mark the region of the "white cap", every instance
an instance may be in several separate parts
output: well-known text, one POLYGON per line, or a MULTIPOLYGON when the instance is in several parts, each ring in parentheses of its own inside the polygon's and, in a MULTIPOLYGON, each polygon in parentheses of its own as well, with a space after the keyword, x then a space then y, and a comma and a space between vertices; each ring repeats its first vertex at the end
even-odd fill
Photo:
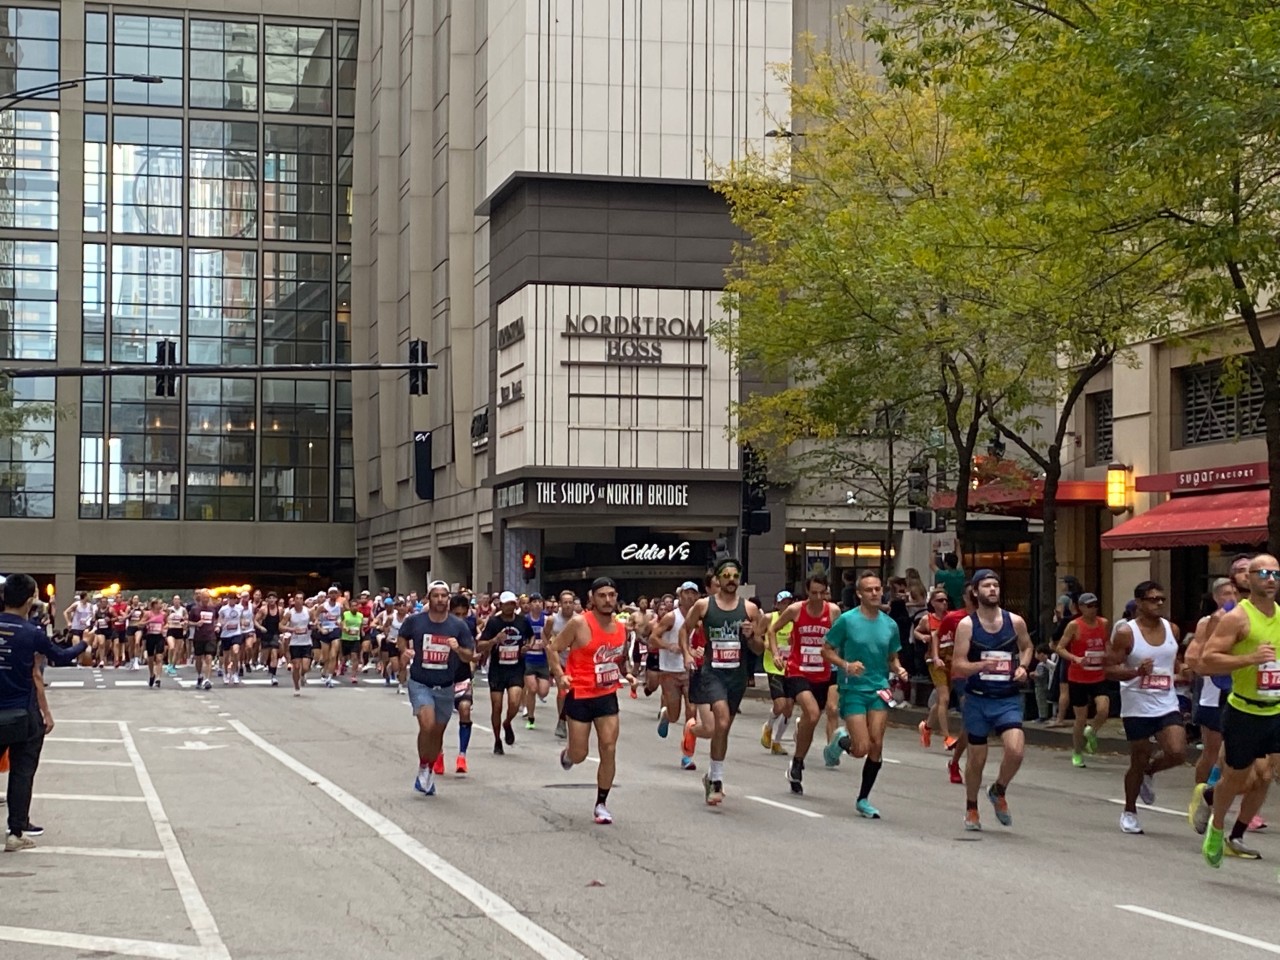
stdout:
POLYGON ((517 597, 512 591, 505 591, 500 594, 499 601, 500 604, 513 603, 519 602, 517 597))

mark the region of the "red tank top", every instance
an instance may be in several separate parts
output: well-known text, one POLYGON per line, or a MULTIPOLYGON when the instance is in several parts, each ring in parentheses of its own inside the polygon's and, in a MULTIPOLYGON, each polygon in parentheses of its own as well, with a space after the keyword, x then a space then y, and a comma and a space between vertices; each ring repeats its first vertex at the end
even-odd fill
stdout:
POLYGON ((830 666, 823 658, 822 651, 826 636, 832 625, 829 605, 824 603, 821 615, 816 617, 811 614, 807 602, 801 606, 791 633, 791 649, 787 661, 785 675, 791 677, 801 677, 820 682, 829 681, 831 673, 830 666))
POLYGON ((1084 664, 1068 663, 1067 677, 1068 683, 1092 684, 1104 680, 1104 661, 1107 638, 1106 631, 1107 625, 1105 620, 1100 619, 1091 627, 1086 624, 1083 619, 1078 618, 1075 622, 1076 635, 1068 648, 1070 654, 1084 658, 1084 664))
POLYGON ((589 628, 591 640, 584 646, 571 648, 567 657, 566 671, 570 681, 570 690, 576 701, 614 693, 619 688, 621 677, 620 665, 625 657, 627 633, 622 625, 611 619, 608 629, 601 625, 594 613, 587 613, 582 616, 589 628))

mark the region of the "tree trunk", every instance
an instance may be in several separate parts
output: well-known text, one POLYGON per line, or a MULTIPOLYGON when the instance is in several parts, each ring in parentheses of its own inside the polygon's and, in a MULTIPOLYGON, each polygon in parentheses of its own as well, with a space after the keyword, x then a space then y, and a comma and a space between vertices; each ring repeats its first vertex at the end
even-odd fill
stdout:
POLYGON ((1053 632, 1053 615, 1057 599, 1057 577, 1056 536, 1057 514, 1056 498, 1060 483, 1062 467, 1061 462, 1061 447, 1054 445, 1049 448, 1048 466, 1045 472, 1042 503, 1043 507, 1043 527, 1040 570, 1042 579, 1040 584, 1038 617, 1039 631, 1039 642, 1049 642, 1053 632))
POLYGON ((954 512, 954 527, 958 553, 964 549, 967 532, 967 516, 970 501, 972 474, 972 451, 967 456, 961 458, 958 465, 958 473, 955 491, 956 496, 954 512))

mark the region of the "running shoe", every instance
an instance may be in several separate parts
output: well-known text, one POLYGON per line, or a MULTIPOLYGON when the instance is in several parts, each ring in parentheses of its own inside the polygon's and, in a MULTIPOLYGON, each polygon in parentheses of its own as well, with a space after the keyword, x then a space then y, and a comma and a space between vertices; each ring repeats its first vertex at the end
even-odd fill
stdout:
POLYGON ((150 688, 155 686, 156 680, 154 676, 149 676, 148 681, 148 687, 150 688))
POLYGON ((524 717, 527 712, 527 708, 522 705, 519 710, 519 716, 524 717))
POLYGON ((1002 795, 997 795, 995 791, 995 786, 993 783, 988 791, 987 795, 994 808, 997 819, 1002 825, 1007 827, 1012 825, 1012 819, 1007 802, 1007 798, 1002 795))
POLYGON ((823 750, 824 763, 828 767, 834 767, 839 766, 841 759, 841 754, 845 752, 849 737, 847 732, 841 731, 823 750))
POLYGON ((1188 822, 1198 833, 1203 834, 1208 816, 1212 813, 1204 799, 1204 795, 1208 786, 1202 782, 1194 786, 1188 807, 1187 816, 1188 822), (1205 818, 1204 823, 1200 823, 1201 813, 1203 809, 1205 818))
POLYGON ((241 678, 239 673, 235 673, 232 677, 232 685, 236 686, 241 685, 241 678))
POLYGON ((442 750, 435 760, 432 767, 433 773, 437 775, 443 775, 445 772, 445 765, 446 763, 444 754, 442 750))
POLYGON ((567 739, 567 725, 565 719, 558 719, 555 730, 555 736, 560 739, 567 739))
POLYGON ((720 781, 712 781, 709 774, 704 774, 702 781, 704 789, 706 804, 710 806, 717 806, 723 801, 723 790, 720 781))
POLYGON ((429 768, 420 768, 414 783, 414 790, 428 796, 433 796, 436 790, 433 771, 429 768))
POLYGON ((571 770, 574 765, 573 761, 568 756, 567 747, 560 752, 560 764, 563 770, 567 771, 571 770))
POLYGON ((954 736, 947 736, 944 741, 944 746, 946 750, 950 751, 954 749, 958 741, 958 738, 954 736))
POLYGON ((1073 767, 1080 768, 1086 768, 1086 766, 1082 753, 1073 752, 1072 755, 1071 760, 1073 767))
POLYGON ((515 732, 510 722, 504 722, 503 727, 503 734, 506 745, 513 745, 515 742, 515 732))
POLYGON ((1237 839, 1228 837, 1225 843, 1225 847, 1224 851, 1227 856, 1253 860, 1261 859, 1261 855, 1259 851, 1246 845, 1243 839, 1237 839))
POLYGON ((358 685, 359 681, 358 677, 353 674, 351 680, 352 685, 358 685))
POLYGON ((6 838, 4 846, 4 852, 17 852, 34 848, 36 845, 33 840, 25 836, 17 836, 10 834, 6 838))
MULTIPOLYGON (((638 699, 637 689, 633 686, 630 691, 630 699, 638 699)), ((596 822, 612 822, 612 820, 604 821, 600 821, 598 818, 596 822)), ((596 810, 602 809, 602 805, 598 805, 596 810)), ((608 811, 605 811, 606 816, 608 811)))
POLYGON ((865 797, 857 801, 855 809, 858 814, 864 818, 871 819, 880 819, 880 813, 865 797))
POLYGON ((696 764, 690 756, 682 756, 680 764, 682 770, 692 772, 697 770, 696 764))
POLYGON ((326 677, 324 680, 324 684, 327 688, 331 688, 331 689, 336 687, 336 683, 333 677, 326 677))
POLYGON ((272 687, 278 687, 279 681, 277 676, 272 676, 270 679, 270 683, 272 687))
POLYGON ((659 737, 664 739, 668 736, 670 723, 665 707, 660 712, 659 721, 657 727, 657 732, 659 737))
POLYGON ((968 832, 981 832, 982 830, 979 813, 977 809, 967 809, 964 821, 964 830, 968 832))
POLYGON ((1224 840, 1223 831, 1210 824, 1207 828, 1202 845, 1202 854, 1207 864, 1215 869, 1220 867, 1224 854, 1224 840))
POLYGON ((927 721, 922 720, 918 725, 921 746, 925 749, 930 749, 932 740, 932 732, 928 725, 927 721))
POLYGON ((43 835, 45 831, 42 826, 38 826, 28 822, 23 831, 23 836, 35 837, 39 837, 43 835))
POLYGON ((683 756, 693 757, 696 747, 696 738, 692 730, 696 724, 696 720, 691 720, 686 723, 681 746, 683 756))
POLYGON ((762 747, 767 750, 771 750, 772 746, 772 741, 771 722, 767 721, 763 724, 760 742, 762 747))
POLYGON ((1144 804, 1148 806, 1154 804, 1156 797, 1154 786, 1154 777, 1150 774, 1144 774, 1139 790, 1139 797, 1144 804))
POLYGON ((792 759, 787 768, 785 777, 790 786, 791 793, 798 795, 803 795, 802 777, 803 773, 803 761, 798 757, 792 759))
POLYGON ((298 688, 293 691, 293 696, 296 697, 301 697, 301 692, 298 688))
POLYGON ((526 730, 535 730, 535 720, 531 718, 526 721, 525 726, 526 730))
POLYGON ((501 740, 495 739, 494 747, 493 751, 495 755, 504 755, 505 753, 501 740))
POLYGON ((1086 725, 1084 730, 1085 750, 1088 754, 1092 755, 1097 753, 1098 745, 1098 739, 1095 731, 1092 725, 1086 725))
POLYGON ((1248 831, 1259 831, 1267 829, 1268 825, 1260 816, 1254 816, 1251 820, 1247 828, 1248 831))
MULTIPOLYGON (((596 803, 594 810, 594 821, 596 824, 607 825, 612 824, 613 820, 612 816, 603 803, 596 803)), ((634 690, 631 697, 635 697, 634 690)))
POLYGON ((455 773, 458 775, 464 775, 468 773, 468 767, 465 755, 460 754, 457 758, 455 768, 455 773))
POLYGON ((954 784, 963 784, 963 779, 958 762, 953 760, 948 765, 950 782, 954 784))
POLYGON ((398 684, 397 691, 397 695, 406 695, 406 688, 404 684, 398 684))
POLYGON ((161 677, 157 676, 153 678, 154 682, 154 689, 159 689, 161 686, 161 677))
POLYGON ((1144 833, 1135 812, 1123 811, 1120 817, 1120 826, 1123 833, 1130 834, 1136 834, 1140 835, 1144 833))
POLYGON ((203 689, 206 691, 210 691, 212 688, 212 683, 207 677, 204 681, 203 689))
POLYGON ((787 756, 788 752, 779 742, 773 742, 770 751, 771 754, 777 756, 787 756))

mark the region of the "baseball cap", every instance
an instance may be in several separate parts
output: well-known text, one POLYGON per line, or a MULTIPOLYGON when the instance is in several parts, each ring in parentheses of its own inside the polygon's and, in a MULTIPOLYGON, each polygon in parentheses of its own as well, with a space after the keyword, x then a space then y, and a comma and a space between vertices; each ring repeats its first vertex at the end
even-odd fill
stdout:
POLYGON ((983 568, 976 571, 972 577, 970 583, 975 588, 980 585, 983 581, 993 579, 999 582, 1000 580, 999 575, 993 570, 989 568, 983 568))
POLYGON ((687 580, 681 584, 679 588, 680 591, 692 590, 696 592, 700 592, 700 589, 698 585, 692 581, 687 580))
POLYGON ((1077 602, 1077 606, 1084 606, 1099 605, 1099 599, 1094 593, 1086 592, 1081 594, 1077 602))
POLYGON ((793 599, 793 595, 790 591, 782 590, 776 595, 775 602, 779 603, 788 600, 793 599))
POLYGON ((443 589, 447 592, 449 591, 449 586, 447 582, 436 579, 427 584, 427 591, 429 594, 432 590, 443 589))
POLYGON ((517 596, 511 591, 503 591, 499 597, 499 603, 503 604, 510 603, 517 603, 517 596))
POLYGON ((542 594, 535 592, 528 595, 528 599, 530 602, 541 601, 543 600, 542 594))

